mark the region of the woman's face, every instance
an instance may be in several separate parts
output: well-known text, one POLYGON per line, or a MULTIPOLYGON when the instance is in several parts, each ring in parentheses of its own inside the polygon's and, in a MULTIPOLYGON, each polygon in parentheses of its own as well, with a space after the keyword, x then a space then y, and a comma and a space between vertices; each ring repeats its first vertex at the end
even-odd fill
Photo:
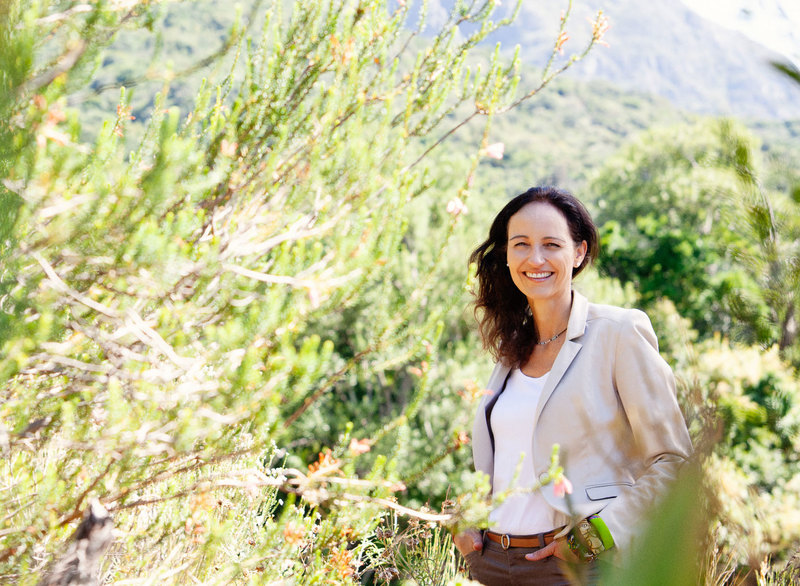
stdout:
POLYGON ((557 300, 563 298, 567 303, 570 298, 572 274, 573 268, 579 266, 586 254, 587 246, 585 241, 576 244, 572 238, 566 218, 560 210, 547 202, 534 202, 526 205, 511 217, 508 224, 507 259, 509 270, 513 281, 517 287, 528 299, 531 305, 540 300, 557 300))

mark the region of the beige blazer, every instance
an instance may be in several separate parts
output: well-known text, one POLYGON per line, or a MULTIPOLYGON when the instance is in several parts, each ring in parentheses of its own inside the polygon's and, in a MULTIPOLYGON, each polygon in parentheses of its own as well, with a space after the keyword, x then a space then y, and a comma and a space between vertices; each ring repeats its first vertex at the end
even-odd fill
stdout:
MULTIPOLYGON (((677 403, 674 378, 671 369, 658 352, 657 339, 648 317, 640 311, 590 303, 575 291, 565 341, 551 369, 536 410, 532 450, 535 473, 541 478, 548 471, 553 444, 559 444, 561 463, 573 487, 572 494, 563 499, 555 495, 552 483, 543 487, 543 495, 551 506, 577 520, 598 512, 608 527, 620 552, 629 548, 657 499, 663 494, 693 450, 686 425, 677 403)), ((487 386, 489 392, 477 410, 473 431, 473 456, 476 469, 493 477, 493 438, 486 419, 504 387, 510 367, 497 363, 487 386)))

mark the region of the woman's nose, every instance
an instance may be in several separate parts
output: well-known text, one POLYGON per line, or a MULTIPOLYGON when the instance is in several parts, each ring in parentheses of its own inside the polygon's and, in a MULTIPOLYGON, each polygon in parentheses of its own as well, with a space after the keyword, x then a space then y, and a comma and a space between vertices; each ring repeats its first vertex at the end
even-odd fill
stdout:
POLYGON ((527 259, 529 263, 536 265, 541 264, 544 259, 541 248, 534 245, 531 249, 527 259))

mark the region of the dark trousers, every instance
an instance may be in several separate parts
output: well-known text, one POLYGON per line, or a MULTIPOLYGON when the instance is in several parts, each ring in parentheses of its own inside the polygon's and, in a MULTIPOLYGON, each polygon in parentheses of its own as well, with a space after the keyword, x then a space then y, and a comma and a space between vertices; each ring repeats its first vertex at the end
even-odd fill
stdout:
POLYGON ((594 563, 580 564, 569 564, 553 556, 537 561, 525 560, 525 555, 540 549, 515 547, 504 550, 500 544, 484 539, 483 551, 469 552, 466 557, 471 579, 487 586, 568 586, 596 584, 598 577, 598 569, 594 563))

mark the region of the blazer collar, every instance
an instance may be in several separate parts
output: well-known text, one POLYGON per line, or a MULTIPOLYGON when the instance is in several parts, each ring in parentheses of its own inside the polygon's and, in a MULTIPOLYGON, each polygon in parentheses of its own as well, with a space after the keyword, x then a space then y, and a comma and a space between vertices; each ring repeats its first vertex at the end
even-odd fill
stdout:
MULTIPOLYGON (((566 339, 551 369, 538 404, 534 421, 537 421, 546 403, 560 380, 582 347, 582 343, 575 340, 581 337, 585 332, 588 310, 588 300, 578 292, 573 290, 573 299, 567 329, 566 339)), ((510 367, 498 362, 487 386, 493 395, 488 398, 483 411, 484 422, 487 428, 492 452, 494 451, 494 437, 489 424, 491 413, 497 400, 504 389, 510 372, 510 367)))
POLYGON ((573 296, 571 309, 567 327, 566 339, 571 340, 581 336, 585 333, 589 304, 587 299, 577 291, 573 290, 572 294, 573 296))
POLYGON ((573 289, 573 298, 567 330, 566 338, 551 368, 537 406, 535 421, 538 421, 540 415, 550 397, 563 376, 581 349, 583 344, 578 340, 585 332, 588 313, 588 300, 582 295, 573 289))
MULTIPOLYGON (((568 320, 567 329, 565 340, 565 346, 570 341, 582 336, 585 332, 588 314, 589 303, 585 296, 574 290, 573 291, 573 298, 570 316, 568 320)), ((495 394, 503 388, 509 372, 512 369, 507 365, 503 363, 498 363, 495 368, 490 378, 487 388, 495 394)), ((578 349, 582 345, 578 342, 578 349)), ((556 363, 560 362, 557 358, 556 363)), ((558 377, 560 379, 562 372, 558 377)))

